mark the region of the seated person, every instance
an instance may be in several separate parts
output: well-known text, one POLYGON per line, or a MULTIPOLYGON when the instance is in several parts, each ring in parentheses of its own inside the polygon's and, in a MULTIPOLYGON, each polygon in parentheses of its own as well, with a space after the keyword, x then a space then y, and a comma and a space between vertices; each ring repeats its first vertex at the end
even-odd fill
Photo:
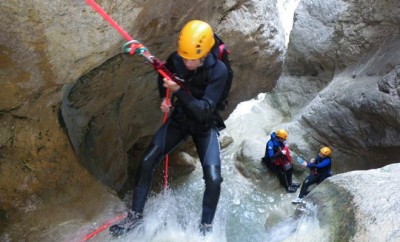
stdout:
POLYGON ((324 147, 320 149, 319 153, 315 159, 311 159, 310 162, 303 161, 302 166, 310 168, 310 173, 304 181, 301 188, 298 198, 292 201, 292 203, 300 203, 302 200, 309 192, 308 190, 309 186, 315 183, 320 184, 322 181, 331 176, 331 149, 328 147, 324 147))
POLYGON ((292 182, 292 170, 293 172, 292 160, 290 154, 289 147, 284 143, 288 136, 288 132, 284 129, 280 129, 271 134, 271 139, 267 142, 266 147, 265 155, 262 159, 262 163, 266 165, 270 171, 272 171, 278 178, 280 182, 285 188, 287 192, 292 193, 296 192, 299 185, 292 182))

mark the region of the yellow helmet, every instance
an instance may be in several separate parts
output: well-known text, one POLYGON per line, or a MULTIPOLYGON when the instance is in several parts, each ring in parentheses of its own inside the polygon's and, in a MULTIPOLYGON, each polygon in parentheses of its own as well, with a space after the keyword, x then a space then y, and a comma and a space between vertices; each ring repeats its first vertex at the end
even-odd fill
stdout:
POLYGON ((199 59, 205 56, 209 53, 215 42, 213 31, 210 25, 205 22, 198 20, 192 20, 185 25, 182 29, 179 35, 178 44, 178 53, 181 57, 186 59, 191 60, 199 59))
POLYGON ((331 150, 329 147, 324 147, 320 149, 320 153, 326 156, 330 156, 332 151, 331 150))
POLYGON ((288 131, 287 131, 284 129, 278 129, 276 133, 276 136, 285 140, 287 139, 288 135, 288 131))

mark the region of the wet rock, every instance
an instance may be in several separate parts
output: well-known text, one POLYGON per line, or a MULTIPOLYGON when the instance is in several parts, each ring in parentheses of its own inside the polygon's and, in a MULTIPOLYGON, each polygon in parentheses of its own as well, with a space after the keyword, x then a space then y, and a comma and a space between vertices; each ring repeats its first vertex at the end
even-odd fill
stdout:
POLYGON ((400 170, 400 165, 394 164, 379 169, 364 171, 354 171, 334 176, 328 179, 315 188, 306 198, 318 205, 318 218, 322 227, 329 227, 331 235, 330 241, 342 240, 367 241, 365 240, 386 241, 396 241, 400 232, 400 228, 396 225, 400 223, 399 217, 400 211, 398 204, 399 197, 396 191, 400 184, 398 177, 398 173, 400 170))

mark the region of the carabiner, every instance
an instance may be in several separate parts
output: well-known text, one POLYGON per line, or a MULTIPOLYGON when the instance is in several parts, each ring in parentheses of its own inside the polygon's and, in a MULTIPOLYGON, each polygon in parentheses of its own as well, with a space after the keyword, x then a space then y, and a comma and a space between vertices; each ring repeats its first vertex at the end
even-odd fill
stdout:
POLYGON ((147 49, 147 48, 142 45, 139 41, 135 40, 133 40, 126 42, 122 47, 122 51, 125 53, 132 53, 132 47, 134 48, 133 51, 133 52, 137 54, 141 54, 148 50, 147 49))

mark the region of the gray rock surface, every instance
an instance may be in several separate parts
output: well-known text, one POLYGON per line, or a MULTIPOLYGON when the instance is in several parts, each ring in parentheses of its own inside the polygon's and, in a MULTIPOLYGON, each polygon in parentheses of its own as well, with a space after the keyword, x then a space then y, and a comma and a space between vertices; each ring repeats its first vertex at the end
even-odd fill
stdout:
POLYGON ((291 141, 296 152, 311 156, 324 144, 333 147, 333 157, 341 164, 335 167, 340 172, 356 169, 361 162, 365 168, 372 168, 399 161, 399 144, 397 139, 400 129, 398 87, 399 78, 398 69, 400 62, 399 15, 393 16, 393 9, 399 9, 399 1, 382 1, 378 3, 369 1, 312 1, 301 1, 296 11, 293 29, 285 61, 284 72, 270 97, 270 101, 275 107, 284 109, 283 113, 293 122, 288 125, 292 137, 291 141))
MULTIPOLYGON (((122 188, 130 171, 127 153, 132 145, 141 146, 161 123, 155 80, 155 73, 136 56, 120 55, 124 41, 118 33, 82 1, 21 0, 0 2, 0 133, 0 192, 0 229, 9 232, 0 239, 43 240, 42 230, 53 224, 61 224, 65 220, 85 223, 100 222, 99 210, 114 214, 123 208, 122 202, 118 204, 115 194, 102 184, 117 189, 122 188), (71 212, 44 222, 35 230, 31 230, 47 207, 56 206, 61 209, 72 205, 79 210, 87 211, 87 221, 81 221, 81 214, 71 212), (98 207, 90 207, 82 193, 85 189, 106 195, 98 197, 98 207), (71 204, 67 199, 82 198, 71 204)), ((98 1, 110 15, 134 37, 145 43, 152 53, 163 60, 175 48, 176 36, 183 24, 189 19, 200 18, 210 22, 232 50, 231 60, 236 76, 231 95, 231 105, 225 116, 241 101, 254 97, 258 92, 267 92, 276 87, 267 97, 268 104, 281 111, 291 138, 290 145, 295 152, 308 157, 313 156, 323 143, 332 146, 336 172, 342 172, 357 169, 376 168, 399 161, 399 112, 400 20, 398 0, 353 0, 343 1, 303 0, 296 11, 291 39, 285 56, 284 35, 273 1, 199 1, 195 3, 188 1, 117 1, 98 1)), ((350 207, 349 211, 355 211, 356 230, 350 231, 349 238, 354 235, 355 240, 374 239, 386 211, 390 220, 397 223, 398 211, 393 207, 384 207, 381 214, 367 205, 361 199, 355 201, 366 208, 350 207)), ((183 154, 186 169, 191 170, 194 157, 191 150, 183 154)), ((399 234, 396 228, 384 227, 383 233, 389 241, 399 234)), ((359 195, 367 188, 360 184, 359 190, 353 191, 349 185, 343 192, 359 195)), ((386 176, 380 176, 386 169, 376 171, 377 184, 385 182, 386 176)), ((251 160, 256 156, 241 150, 245 161, 251 160)), ((394 204, 389 189, 383 191, 390 204, 394 204)), ((349 173, 347 182, 359 177, 359 173, 349 173)), ((45 232, 56 234, 61 232, 50 228, 45 232)), ((341 224, 338 231, 348 228, 341 224)))
MULTIPOLYGON (((110 216, 120 208, 108 206, 110 202, 115 202, 115 194, 94 179, 99 179, 102 183, 118 190, 122 188, 136 163, 128 165, 128 152, 131 146, 141 146, 160 124, 162 119, 160 112, 155 82, 156 74, 139 56, 121 55, 121 48, 125 40, 106 22, 83 1, 59 1, 20 0, 16 1, 1 1, 0 6, 0 118, 0 168, 2 175, 0 179, 0 229, 7 232, 1 239, 40 240, 42 229, 25 234, 40 218, 42 209, 54 201, 52 196, 61 193, 66 197, 74 198, 87 189, 111 195, 98 197, 98 206, 92 207, 86 219, 100 223, 103 218, 94 215, 107 210, 110 216), (30 218, 21 222, 21 216, 30 218), (30 185, 26 190, 28 180, 30 185)), ((130 35, 145 44, 154 55, 163 60, 176 48, 177 34, 184 23, 193 18, 203 19, 210 23, 225 41, 232 51, 232 64, 235 71, 236 80, 232 89, 231 104, 224 116, 228 115, 239 102, 250 98, 259 92, 271 90, 280 73, 283 60, 284 46, 283 35, 273 1, 199 1, 195 3, 188 1, 127 1, 97 1, 130 35)), ((75 212, 62 217, 56 217, 43 227, 68 221, 77 221, 75 212)), ((75 207, 84 210, 88 199, 78 201, 75 207)), ((67 203, 60 196, 58 206, 61 210, 67 203)), ((189 172, 193 167, 189 163, 179 170, 189 172)), ((194 162, 185 155, 183 161, 194 162)))
POLYGON ((400 222, 400 216, 399 199, 397 190, 400 185, 400 179, 397 177, 400 170, 400 164, 393 164, 377 169, 365 171, 354 171, 334 176, 325 181, 318 186, 307 196, 307 200, 319 205, 318 206, 318 216, 321 227, 329 228, 331 236, 328 241, 381 241, 392 242, 397 241, 400 236, 400 228, 397 226, 400 222))

